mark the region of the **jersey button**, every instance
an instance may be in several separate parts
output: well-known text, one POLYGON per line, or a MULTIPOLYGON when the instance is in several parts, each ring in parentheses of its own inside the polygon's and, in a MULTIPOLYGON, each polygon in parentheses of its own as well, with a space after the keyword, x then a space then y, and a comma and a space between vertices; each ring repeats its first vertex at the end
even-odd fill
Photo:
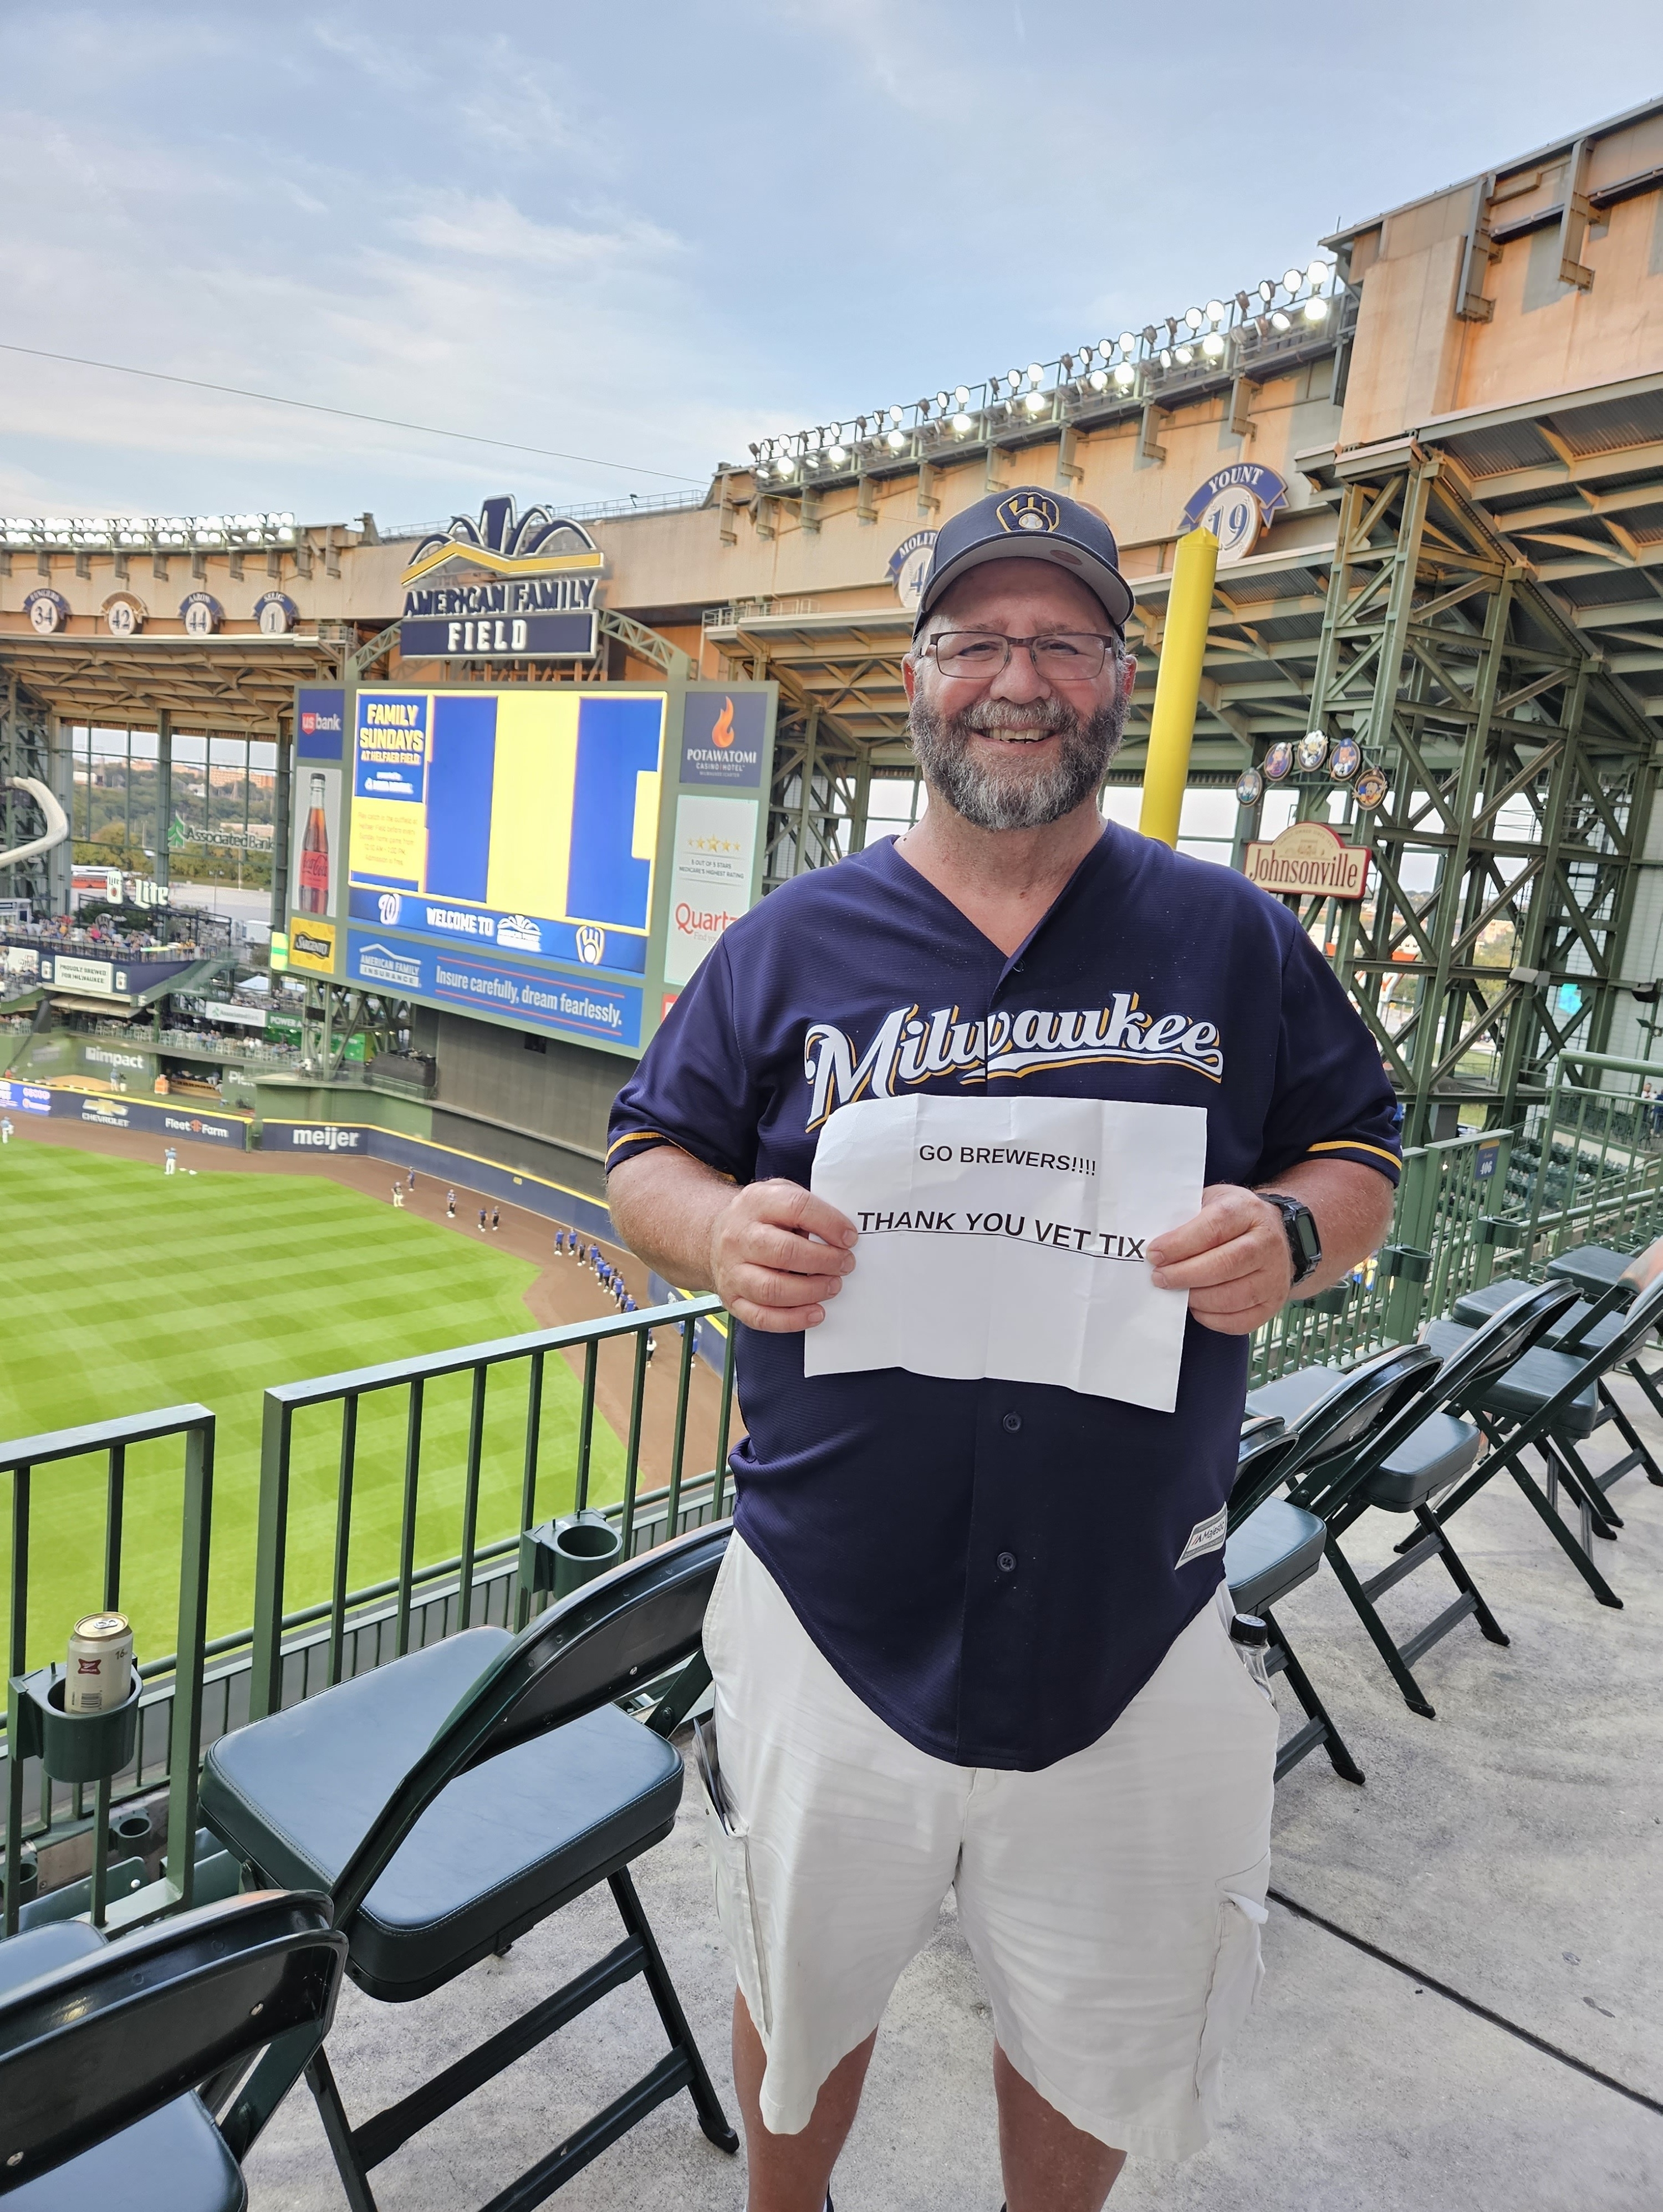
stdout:
POLYGON ((1021 1415, 1013 1410, 1006 1413, 1003 1417, 1003 1426, 1007 1432, 1014 1434, 1022 1430, 1023 1423, 1021 1415))
POLYGON ((1017 1565, 1017 1556, 1008 1549, 997 1554, 996 1565, 1000 1574, 1010 1575, 1016 1571, 1017 1565))

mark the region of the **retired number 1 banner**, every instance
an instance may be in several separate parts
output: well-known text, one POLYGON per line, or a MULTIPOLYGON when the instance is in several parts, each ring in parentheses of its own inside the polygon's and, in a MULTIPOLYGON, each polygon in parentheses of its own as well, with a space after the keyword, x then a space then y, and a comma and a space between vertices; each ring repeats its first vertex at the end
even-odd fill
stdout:
POLYGON ((956 1380, 987 1377, 1049 1384, 1169 1413, 1175 1405, 1188 1295, 1154 1288, 1147 1244, 1199 1212, 1208 1121, 1202 1108, 1046 1097, 989 1099, 912 1097, 859 1102, 834 1112, 819 1137, 811 1188, 848 1217, 859 1232, 855 1267, 804 1342, 804 1372, 811 1376, 893 1367, 956 1380))

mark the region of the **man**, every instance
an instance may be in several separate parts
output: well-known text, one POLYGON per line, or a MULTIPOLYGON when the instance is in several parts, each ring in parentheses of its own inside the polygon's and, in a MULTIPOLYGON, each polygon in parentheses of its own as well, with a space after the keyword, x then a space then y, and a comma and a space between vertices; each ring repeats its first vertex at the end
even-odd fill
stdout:
POLYGON ((783 887, 725 933, 678 1000, 614 1108, 609 1197, 621 1235, 651 1267, 690 1291, 717 1290, 735 1317, 745 1438, 733 1455, 737 1525, 705 1626, 727 1814, 715 1844, 719 1905, 737 1957, 734 2068, 749 2139, 750 2212, 819 2212, 894 1980, 932 1934, 948 1885, 990 1998, 1008 2212, 1097 2212, 1127 2153, 1180 2158, 1205 2142, 1222 2051, 1252 2002, 1266 1884, 1275 1714, 1231 1642, 1222 1552, 1252 1333, 1285 1302, 1342 1279, 1385 1235, 1399 1164, 1391 1093, 1363 1024, 1292 914, 1230 872, 1102 822, 1096 798, 1123 726, 1135 672, 1121 636, 1132 602, 1107 525, 1073 501, 1026 488, 977 503, 940 532, 904 672, 929 806, 915 829, 783 887), (1177 1404, 1170 1415, 1050 1386, 877 1371, 804 1378, 801 1340, 860 1262, 853 1224, 808 1190, 818 1127, 852 1100, 912 1094, 1010 1099, 1043 1094, 1204 1108, 1209 1122, 1202 1211, 1151 1244, 1152 1283, 1190 1297, 1177 1404))
POLYGON ((9 1115, 0 1120, 0 1145, 9 1145, 11 1140, 13 1133, 13 1125, 9 1115))
POLYGON ((447 1189, 446 1199, 446 1218, 452 1219, 455 1218, 457 1204, 455 1189, 452 1188, 447 1189))
POLYGON ((164 1162, 164 1176, 173 1176, 177 1170, 177 1155, 175 1147, 169 1146, 165 1149, 164 1162))

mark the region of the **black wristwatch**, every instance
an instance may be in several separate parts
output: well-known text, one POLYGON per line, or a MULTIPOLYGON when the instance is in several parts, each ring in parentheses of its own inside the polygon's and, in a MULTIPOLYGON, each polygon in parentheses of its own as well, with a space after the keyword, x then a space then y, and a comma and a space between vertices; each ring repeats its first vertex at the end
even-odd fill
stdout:
POLYGON ((1322 1249, 1315 1220, 1308 1207, 1291 1195, 1271 1190, 1260 1190, 1255 1193, 1281 1212, 1293 1265, 1292 1286, 1296 1288, 1316 1271, 1322 1260, 1322 1249))

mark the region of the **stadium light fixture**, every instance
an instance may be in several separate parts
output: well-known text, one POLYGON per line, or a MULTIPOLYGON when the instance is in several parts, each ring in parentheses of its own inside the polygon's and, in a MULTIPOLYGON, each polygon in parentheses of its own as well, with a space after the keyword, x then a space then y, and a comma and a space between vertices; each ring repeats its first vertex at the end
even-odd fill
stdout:
POLYGON ((950 426, 956 434, 961 437, 968 435, 974 427, 973 418, 962 410, 953 416, 950 426))
POLYGON ((905 410, 899 405, 891 405, 888 410, 889 418, 891 424, 898 428, 904 420, 905 410))
POLYGON ((1314 296, 1306 301, 1303 311, 1306 320, 1314 323, 1319 323, 1326 319, 1328 313, 1328 301, 1319 296, 1314 296))
POLYGON ((1202 310, 1195 307, 1191 307, 1185 311, 1182 319, 1190 330, 1194 331, 1199 330, 1205 318, 1202 310))
POLYGON ((1035 416, 1042 412, 1047 404, 1046 396, 1041 391, 1035 389, 1029 391, 1026 396, 1024 404, 1029 414, 1035 416))
POLYGON ((953 396, 961 410, 968 404, 969 395, 968 388, 962 385, 956 389, 953 396))
POLYGON ((1224 321, 1227 312, 1225 304, 1215 297, 1207 302, 1205 312, 1208 320, 1216 325, 1224 321))
POLYGON ((1290 268, 1284 271, 1283 281, 1284 287, 1290 296, 1297 294, 1304 282, 1304 271, 1296 268, 1290 268))
POLYGON ((1005 380, 1012 394, 1020 389, 1023 380, 1021 369, 1011 369, 1005 380))
POLYGON ((950 394, 944 389, 936 395, 936 404, 938 414, 945 414, 950 404, 950 394))
POLYGON ((1270 320, 1272 328, 1279 332, 1288 331, 1291 326, 1290 318, 1279 309, 1272 314, 1270 320))
POLYGON ((1157 357, 1161 367, 1164 369, 1170 368, 1173 364, 1173 355, 1170 349, 1162 349, 1157 357))
POLYGON ((1126 331, 1120 334, 1119 343, 1125 356, 1129 360, 1135 352, 1137 343, 1137 335, 1130 331, 1126 331))
POLYGON ((1190 366, 1193 357, 1192 350, 1188 346, 1180 346, 1176 350, 1176 361, 1181 366, 1190 366))
POLYGON ((1038 386, 1043 380, 1043 367, 1036 362, 1029 364, 1027 373, 1028 380, 1032 386, 1038 386))
POLYGON ((1332 273, 1332 265, 1314 260, 1306 272, 1308 280, 1313 289, 1320 289, 1332 273))
POLYGON ((848 456, 846 449, 840 442, 831 446, 826 457, 833 466, 841 468, 847 462, 848 456))
POLYGON ((1095 392, 1102 392, 1107 387, 1109 380, 1107 374, 1102 368, 1094 368, 1089 374, 1086 380, 1089 388, 1095 392))
POLYGON ((1216 359, 1223 355, 1225 349, 1224 340, 1215 331, 1211 331, 1202 340, 1202 352, 1210 358, 1216 359))
POLYGON ((1273 280, 1267 278, 1259 283, 1256 289, 1259 298, 1267 305, 1272 301, 1278 289, 1273 280))
POLYGON ((907 441, 905 433, 897 427, 891 429, 887 434, 885 442, 891 451, 898 453, 905 449, 907 441))
POLYGON ((1123 362, 1113 371, 1115 384, 1124 390, 1131 387, 1136 382, 1136 370, 1129 362, 1123 362))

